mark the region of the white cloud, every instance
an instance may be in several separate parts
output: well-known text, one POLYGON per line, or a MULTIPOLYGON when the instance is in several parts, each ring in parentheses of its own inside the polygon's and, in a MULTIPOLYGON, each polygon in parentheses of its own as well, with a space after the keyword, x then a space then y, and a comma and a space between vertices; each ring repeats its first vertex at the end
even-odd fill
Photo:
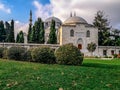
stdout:
POLYGON ((34 5, 36 9, 35 14, 36 18, 39 17, 41 17, 43 20, 47 18, 51 15, 51 11, 52 7, 50 4, 43 5, 36 0, 34 2, 33 0, 33 5, 34 5))
POLYGON ((76 12, 76 15, 81 17, 85 19, 88 23, 92 23, 95 15, 98 10, 102 10, 104 11, 107 16, 108 14, 108 20, 109 18, 111 25, 114 27, 118 27, 116 26, 120 25, 120 16, 119 18, 120 12, 119 13, 120 7, 120 0, 58 0, 60 1, 56 0, 50 0, 50 4, 43 5, 39 2, 36 0, 33 3, 36 8, 35 14, 37 18, 38 16, 43 18, 44 19, 45 19, 50 16, 53 15, 56 17, 57 17, 63 21, 63 22, 69 17, 71 12, 76 12))
POLYGON ((9 14, 11 13, 11 9, 7 7, 7 6, 2 3, 0 3, 0 10, 5 12, 9 14))

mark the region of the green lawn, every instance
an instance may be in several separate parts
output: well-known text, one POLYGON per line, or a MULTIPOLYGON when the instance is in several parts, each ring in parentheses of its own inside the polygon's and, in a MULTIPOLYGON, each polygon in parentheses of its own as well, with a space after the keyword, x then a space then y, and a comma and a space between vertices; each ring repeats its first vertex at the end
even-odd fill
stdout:
POLYGON ((0 60, 0 90, 59 90, 60 88, 64 90, 120 90, 120 60, 84 60, 84 62, 82 66, 74 66, 56 65, 49 65, 41 64, 26 62, 21 62, 4 60, 0 60))

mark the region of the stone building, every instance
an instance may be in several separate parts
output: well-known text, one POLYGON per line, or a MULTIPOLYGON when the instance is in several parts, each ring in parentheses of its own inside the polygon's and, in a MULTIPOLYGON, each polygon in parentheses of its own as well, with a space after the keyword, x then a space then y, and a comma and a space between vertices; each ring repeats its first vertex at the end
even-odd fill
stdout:
MULTIPOLYGON (((64 22, 60 28, 59 30, 60 34, 59 33, 60 37, 60 45, 67 44, 67 43, 71 43, 76 46, 86 55, 91 55, 91 54, 87 49, 87 45, 92 42, 96 44, 98 47, 98 29, 87 23, 87 21, 81 17, 74 15, 75 16, 71 16, 66 20, 64 22)), ((94 52, 97 52, 97 48, 96 51, 94 52)))
MULTIPOLYGON (((52 20, 56 21, 55 22, 55 24, 57 39, 57 45, 63 45, 69 43, 71 43, 80 49, 82 53, 84 53, 85 56, 91 56, 91 54, 87 49, 87 45, 92 42, 96 44, 97 45, 96 49, 93 53, 94 56, 100 56, 98 57, 108 56, 112 56, 114 54, 120 54, 120 46, 98 46, 98 29, 92 25, 90 24, 84 19, 82 17, 76 16, 76 15, 75 13, 73 17, 71 13, 70 17, 67 18, 69 19, 66 19, 62 24, 62 22, 59 18, 55 17, 51 17, 47 18, 44 22, 45 32, 45 43, 46 45, 49 37, 50 32, 50 28, 52 20)), ((25 37, 27 38, 27 34, 26 32, 25 37)), ((30 14, 30 18, 33 18, 31 17, 32 15, 30 14)), ((27 24, 27 29, 25 30, 28 30, 28 26, 27 24)), ((29 20, 31 20, 30 22, 31 24, 32 19, 29 20)), ((24 39, 26 40, 28 39, 26 39, 24 39)), ((24 41, 26 42, 28 41, 24 41)))
POLYGON ((117 47, 113 46, 98 46, 98 28, 97 28, 90 24, 84 19, 82 17, 76 16, 76 14, 73 15, 75 16, 69 15, 71 16, 62 23, 61 20, 55 17, 51 17, 45 20, 45 37, 47 42, 49 36, 50 30, 50 26, 52 19, 55 20, 56 24, 56 31, 58 43, 59 45, 63 45, 69 43, 71 43, 80 49, 82 53, 84 53, 85 56, 91 56, 91 54, 87 49, 87 45, 92 42, 96 44, 97 45, 96 49, 93 53, 94 56, 102 57, 107 56, 112 56, 114 54, 120 54, 120 48, 118 45, 117 47))

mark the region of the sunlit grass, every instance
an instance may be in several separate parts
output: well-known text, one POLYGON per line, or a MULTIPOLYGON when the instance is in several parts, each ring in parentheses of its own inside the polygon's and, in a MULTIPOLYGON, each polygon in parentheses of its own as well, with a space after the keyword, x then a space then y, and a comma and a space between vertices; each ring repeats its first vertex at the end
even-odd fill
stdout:
POLYGON ((59 90, 59 88, 63 89, 64 90, 120 90, 120 60, 95 60, 87 59, 86 61, 85 59, 82 66, 75 66, 57 65, 58 64, 52 65, 40 64, 36 63, 26 62, 21 62, 6 60, 0 60, 0 90, 5 90, 3 89, 12 90, 59 90))

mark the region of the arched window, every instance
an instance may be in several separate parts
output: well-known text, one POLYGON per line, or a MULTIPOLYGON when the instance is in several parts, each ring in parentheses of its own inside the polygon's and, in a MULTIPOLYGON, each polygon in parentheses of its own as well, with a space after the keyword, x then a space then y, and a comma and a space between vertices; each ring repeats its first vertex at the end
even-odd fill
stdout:
POLYGON ((74 37, 74 30, 72 30, 74 29, 70 30, 70 36, 73 37, 74 37))
POLYGON ((89 29, 86 33, 86 37, 90 37, 90 32, 89 29))

